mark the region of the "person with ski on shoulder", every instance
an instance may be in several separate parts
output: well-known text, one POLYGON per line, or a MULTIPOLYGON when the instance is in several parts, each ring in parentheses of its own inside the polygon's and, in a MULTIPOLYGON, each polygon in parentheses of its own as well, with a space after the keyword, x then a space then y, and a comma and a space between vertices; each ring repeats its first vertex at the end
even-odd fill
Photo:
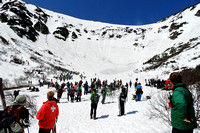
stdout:
POLYGON ((92 93, 90 98, 91 102, 91 108, 90 115, 90 119, 92 119, 96 120, 97 119, 96 115, 97 105, 99 101, 100 95, 98 94, 97 93, 96 89, 94 89, 93 93, 92 93))
POLYGON ((193 129, 196 128, 197 128, 197 122, 193 105, 193 100, 191 92, 189 91, 184 83, 182 83, 182 75, 178 72, 174 72, 170 74, 169 79, 171 85, 174 86, 173 89, 173 93, 171 97, 169 99, 169 105, 171 105, 171 119, 172 129, 172 133, 193 133, 193 129))
POLYGON ((56 123, 59 113, 59 108, 54 97, 54 93, 53 91, 49 91, 47 94, 47 97, 48 101, 44 102, 42 106, 38 112, 38 115, 37 113, 36 117, 39 121, 39 133, 50 133, 52 129, 52 132, 55 132, 56 126, 55 127, 56 123))

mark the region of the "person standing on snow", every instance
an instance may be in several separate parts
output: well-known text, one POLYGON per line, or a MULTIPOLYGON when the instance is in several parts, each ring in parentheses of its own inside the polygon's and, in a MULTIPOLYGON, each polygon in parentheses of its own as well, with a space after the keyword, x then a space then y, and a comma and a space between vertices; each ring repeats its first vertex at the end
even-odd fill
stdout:
POLYGON ((137 86, 138 84, 138 78, 137 77, 134 85, 136 89, 137 86))
POLYGON ((132 86, 132 81, 130 79, 129 85, 131 89, 132 86))
POLYGON ((96 120, 97 119, 96 114, 97 105, 99 100, 100 95, 98 94, 97 93, 95 88, 90 98, 91 102, 91 108, 90 115, 90 119, 92 119, 96 120), (93 114, 94 112, 94 116, 93 114))
POLYGON ((87 95, 89 86, 88 87, 88 82, 86 81, 84 85, 84 95, 87 95))
POLYGON ((143 89, 141 85, 141 83, 137 83, 139 84, 136 86, 137 91, 136 89, 136 101, 141 101, 141 97, 143 93, 142 89, 143 89))
POLYGON ((77 92, 77 99, 76 97, 77 102, 80 101, 81 101, 82 91, 82 87, 81 86, 82 82, 81 85, 79 82, 79 85, 76 90, 77 92))
POLYGON ((107 81, 105 81, 103 87, 103 88, 101 92, 103 96, 101 103, 104 104, 105 102, 106 94, 110 92, 107 88, 106 85, 107 87, 107 81))
POLYGON ((120 111, 118 112, 120 112, 118 116, 120 116, 124 115, 125 110, 124 105, 125 105, 126 97, 127 96, 126 91, 124 87, 122 87, 122 90, 119 97, 119 107, 120 111))
POLYGON ((197 125, 194 108, 193 105, 193 100, 192 95, 188 89, 187 89, 185 84, 183 83, 182 82, 182 76, 181 74, 177 72, 174 72, 169 75, 170 84, 175 87, 173 87, 173 94, 171 98, 170 98, 168 102, 171 103, 171 117, 172 129, 172 133, 193 133, 193 129, 197 127, 197 125))
POLYGON ((59 103, 62 96, 63 92, 63 88, 60 86, 59 85, 57 92, 57 100, 59 103))
POLYGON ((47 97, 48 101, 44 102, 42 106, 38 112, 38 115, 37 113, 36 117, 39 121, 39 133, 50 133, 52 128, 52 130, 54 130, 55 124, 57 120, 59 114, 59 110, 58 106, 54 97, 54 93, 53 91, 49 91, 47 94, 47 97))

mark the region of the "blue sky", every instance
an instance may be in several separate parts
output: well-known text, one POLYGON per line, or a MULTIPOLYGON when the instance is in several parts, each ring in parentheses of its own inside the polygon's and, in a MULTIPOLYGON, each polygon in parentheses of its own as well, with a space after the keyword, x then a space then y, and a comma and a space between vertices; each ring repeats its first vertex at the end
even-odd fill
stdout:
POLYGON ((196 4, 200 1, 198 0, 23 0, 34 5, 50 10, 60 13, 68 15, 74 17, 86 20, 91 20, 109 23, 115 24, 130 25, 140 25, 153 23, 158 21, 169 16, 178 12, 192 5, 196 4))

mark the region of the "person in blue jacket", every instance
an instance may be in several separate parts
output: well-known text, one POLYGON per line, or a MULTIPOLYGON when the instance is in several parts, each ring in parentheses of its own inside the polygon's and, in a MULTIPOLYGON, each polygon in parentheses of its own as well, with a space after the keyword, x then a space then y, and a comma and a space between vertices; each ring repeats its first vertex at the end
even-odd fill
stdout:
POLYGON ((136 101, 141 101, 141 97, 143 93, 142 89, 143 89, 141 85, 141 83, 137 83, 139 84, 136 86, 137 91, 136 89, 136 101))

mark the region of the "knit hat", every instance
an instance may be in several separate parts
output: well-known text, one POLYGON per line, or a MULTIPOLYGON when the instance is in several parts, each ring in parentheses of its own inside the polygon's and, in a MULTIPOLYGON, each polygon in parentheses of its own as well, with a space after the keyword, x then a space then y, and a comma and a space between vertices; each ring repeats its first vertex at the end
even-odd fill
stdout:
POLYGON ((47 94, 47 99, 49 100, 53 99, 54 96, 54 92, 53 91, 49 91, 47 94))
POLYGON ((14 103, 14 105, 26 105, 27 104, 26 97, 25 95, 18 95, 15 100, 14 103))

